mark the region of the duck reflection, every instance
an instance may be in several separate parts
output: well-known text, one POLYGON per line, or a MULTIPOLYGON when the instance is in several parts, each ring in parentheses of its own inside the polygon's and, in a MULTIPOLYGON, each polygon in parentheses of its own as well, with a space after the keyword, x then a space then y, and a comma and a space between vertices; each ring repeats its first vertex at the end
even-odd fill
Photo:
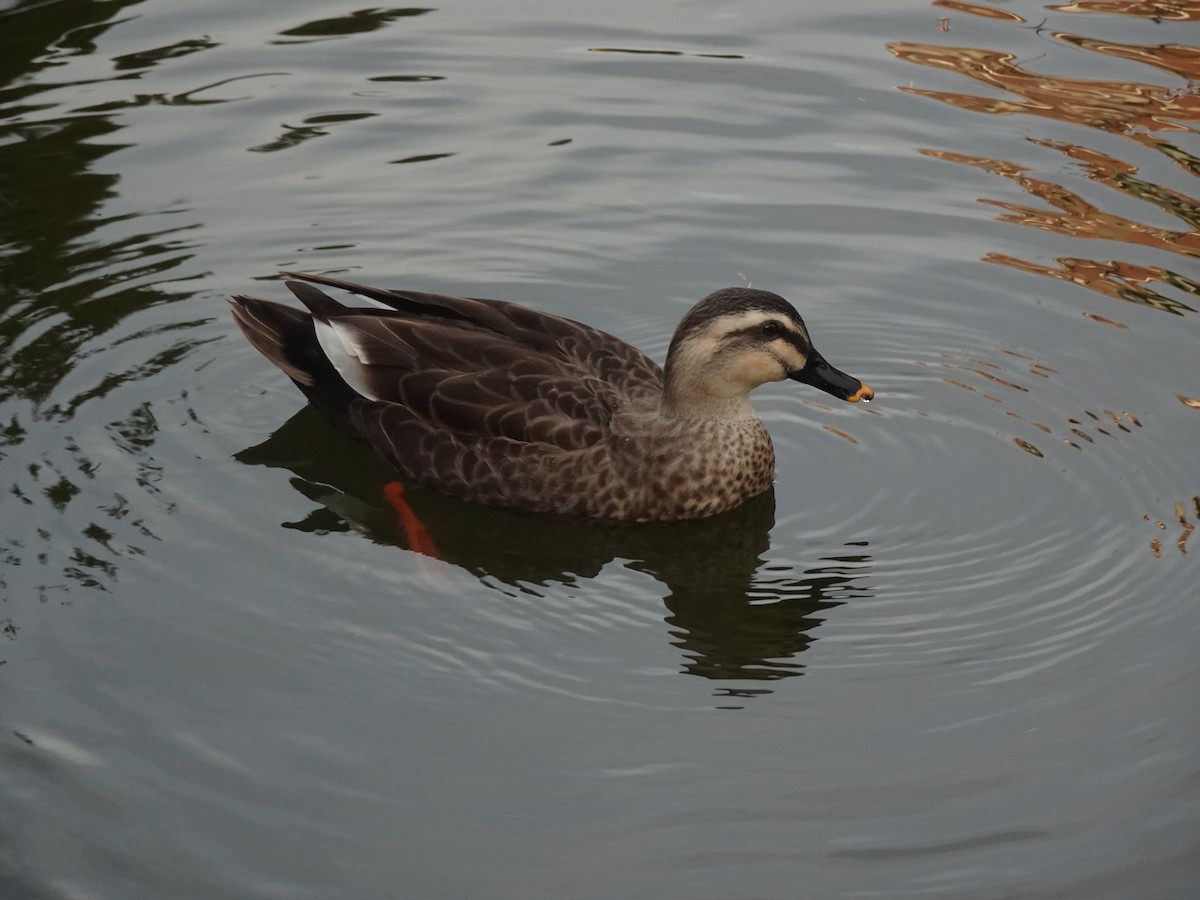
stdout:
MULTIPOLYGON (((470 571, 489 587, 504 590, 593 578, 614 559, 662 582, 671 640, 683 656, 681 671, 718 681, 767 682, 803 673, 797 658, 814 639, 811 633, 824 619, 824 611, 855 598, 871 596, 866 582, 871 562, 864 543, 840 547, 804 568, 769 562, 770 533, 774 523, 774 492, 765 493, 730 512, 704 520, 657 526, 634 527, 547 518, 466 503, 417 487, 404 489, 405 502, 424 530, 418 538, 402 525, 384 497, 384 485, 394 480, 394 472, 357 444, 335 432, 309 406, 304 408, 261 444, 236 454, 241 463, 290 469, 296 489, 319 505, 304 520, 283 526, 311 532, 358 531, 377 543, 399 545, 434 555, 470 571)), ((732 697, 765 692, 739 685, 721 692, 732 697)))

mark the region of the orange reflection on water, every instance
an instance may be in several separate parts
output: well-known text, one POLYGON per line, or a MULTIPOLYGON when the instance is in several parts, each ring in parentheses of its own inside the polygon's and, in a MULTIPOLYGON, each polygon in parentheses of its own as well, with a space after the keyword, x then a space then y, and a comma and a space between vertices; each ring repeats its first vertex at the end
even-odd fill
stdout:
MULTIPOLYGON (((923 148, 918 151, 924 155, 982 169, 1016 182, 1028 193, 1041 199, 1062 212, 1057 214, 1048 210, 985 198, 979 200, 1012 213, 998 217, 1002 221, 1037 227, 1043 230, 1078 237, 1121 241, 1192 256, 1200 256, 1200 233, 1194 230, 1173 231, 1143 224, 1116 214, 1107 213, 1063 186, 1053 182, 1028 176, 1026 167, 1008 161, 946 151, 923 148)), ((1175 192, 1132 178, 1136 168, 1117 163, 1110 169, 1102 169, 1093 164, 1104 155, 1075 148, 1092 163, 1092 178, 1155 203, 1168 211, 1181 216, 1190 224, 1200 219, 1200 209, 1195 202, 1175 192)), ((1035 142, 1058 149, 1076 146, 1051 142, 1035 142)))
MULTIPOLYGON (((1062 152, 1081 163, 1092 180, 1151 203, 1185 221, 1191 229, 1175 231, 1150 226, 1102 210, 1060 184, 1028 176, 1026 168, 1010 161, 926 148, 918 150, 924 155, 978 168, 1014 181, 1030 194, 1048 203, 1060 212, 985 198, 979 201, 1007 211, 999 220, 1081 238, 1113 240, 1200 258, 1200 206, 1182 194, 1135 177, 1136 167, 1077 145, 1053 141, 1033 141, 1062 152)), ((1114 260, 1102 261, 1071 257, 1057 258, 1058 268, 1027 261, 999 253, 988 253, 984 260, 1046 277, 1072 282, 1110 297, 1180 315, 1196 309, 1147 286, 1154 282, 1166 285, 1193 296, 1200 296, 1200 283, 1159 266, 1148 266, 1114 260)))
POLYGON ((1066 33, 1054 33, 1056 38, 1086 50, 1143 63, 1165 70, 1190 80, 1200 79, 1200 48, 1175 44, 1153 45, 1126 44, 1066 33))
POLYGON ((1077 0, 1073 3, 1049 6, 1050 10, 1068 13, 1097 13, 1123 15, 1146 18, 1156 21, 1170 20, 1177 21, 1190 21, 1200 19, 1200 3, 1190 0, 1158 0, 1158 2, 1146 2, 1146 0, 1077 0))
MULTIPOLYGON (((1198 312, 1194 308, 1143 285, 1153 281, 1172 283, 1182 277, 1158 267, 1144 266, 1113 260, 1103 261, 1064 257, 1056 259, 1057 268, 998 253, 990 253, 983 257, 984 261, 1005 265, 1018 270, 1080 285, 1109 297, 1179 315, 1198 312)), ((1089 318, 1119 327, 1127 327, 1093 314, 1089 318)))
MULTIPOLYGON (((1188 507, 1200 519, 1200 496, 1194 496, 1188 501, 1174 501, 1174 516, 1181 528, 1181 532, 1175 542, 1176 547, 1181 554, 1186 554, 1188 540, 1196 528, 1188 518, 1188 507)), ((1162 545, 1158 539, 1153 539, 1150 543, 1151 550, 1155 558, 1160 558, 1162 553, 1162 545)), ((1143 521, 1152 523, 1157 529, 1165 531, 1167 527, 1167 522, 1160 520, 1152 521, 1149 515, 1143 515, 1143 521)))
POLYGON ((932 5, 986 18, 1024 23, 1026 20, 1021 16, 1011 12, 962 0, 933 0, 932 5))
POLYGON ((1118 329, 1128 329, 1128 325, 1110 318, 1093 313, 1084 311, 1083 315, 1090 320, 1105 324, 1118 329))
POLYGON ((1014 63, 1015 54, 1001 51, 911 43, 891 43, 888 50, 899 59, 929 67, 952 70, 989 86, 1012 93, 1025 100, 1020 102, 949 92, 900 86, 902 91, 939 100, 948 104, 973 111, 995 114, 1026 113, 1123 134, 1139 129, 1151 131, 1194 131, 1190 127, 1172 120, 1200 121, 1200 96, 1143 83, 1088 80, 1033 73, 1014 63))
POLYGON ((1190 197, 1172 189, 1136 177, 1137 167, 1096 151, 1069 142, 1031 139, 1035 143, 1058 151, 1082 164, 1090 180, 1116 189, 1157 206, 1166 212, 1182 220, 1192 230, 1200 229, 1200 203, 1190 197))
MULTIPOLYGON (((1200 117, 1200 48, 1171 42, 1155 45, 1120 42, 1061 32, 1048 32, 1059 42, 1100 55, 1148 65, 1188 82, 1172 88, 1143 82, 1073 78, 1031 71, 1030 63, 1018 64, 1014 52, 919 43, 891 43, 887 48, 896 58, 927 67, 952 71, 1002 94, 994 96, 900 86, 900 91, 930 98, 966 110, 997 115, 1026 114, 1121 136, 1162 154, 1187 173, 1200 177, 1200 157, 1166 140, 1165 136, 1199 134, 1200 117)), ((1034 137, 1030 143, 1053 150, 1075 162, 1087 180, 1151 206, 1174 219, 1179 227, 1173 229, 1108 211, 1058 181, 1034 177, 1027 166, 1001 159, 946 150, 918 149, 923 155, 980 169, 1008 180, 1047 205, 1034 205, 980 197, 980 201, 1002 210, 998 220, 1070 237, 1118 242, 1200 259, 1200 201, 1176 189, 1139 176, 1137 166, 1073 142, 1034 137)), ((1077 284, 1105 296, 1179 315, 1198 309, 1155 288, 1164 285, 1191 297, 1200 297, 1200 282, 1159 266, 1073 256, 1056 258, 1053 263, 1028 261, 993 252, 983 259, 1036 275, 1077 284)), ((1121 14, 1174 22, 1200 20, 1200 0, 1151 3, 1126 0, 1083 2, 1047 7, 1056 12, 1121 14)), ((1008 21, 1013 14, 978 5, 970 0, 933 0, 933 6, 1008 21)), ((1125 327, 1122 323, 1088 312, 1089 319, 1114 327, 1125 327)))

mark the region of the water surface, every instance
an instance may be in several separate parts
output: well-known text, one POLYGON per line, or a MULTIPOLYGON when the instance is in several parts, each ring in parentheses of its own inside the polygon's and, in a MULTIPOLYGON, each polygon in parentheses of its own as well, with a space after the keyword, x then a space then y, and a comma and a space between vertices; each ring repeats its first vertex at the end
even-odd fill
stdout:
POLYGON ((840 4, 837 12, 782 3, 459 4, 439 9, 114 0, 16 3, 0 11, 0 752, 0 895, 18 897, 1187 897, 1200 879, 1200 669, 1195 651, 1200 367, 1197 363, 1200 8, 1193 2, 840 4), (553 522, 409 491, 435 548, 414 547, 382 495, 394 473, 329 427, 237 333, 222 298, 236 291, 283 299, 279 269, 331 272, 376 284, 516 299, 598 325, 661 357, 681 313, 715 287, 751 283, 794 300, 827 358, 877 389, 871 407, 835 406, 802 385, 770 385, 755 396, 780 454, 775 491, 713 521, 639 530, 553 522))

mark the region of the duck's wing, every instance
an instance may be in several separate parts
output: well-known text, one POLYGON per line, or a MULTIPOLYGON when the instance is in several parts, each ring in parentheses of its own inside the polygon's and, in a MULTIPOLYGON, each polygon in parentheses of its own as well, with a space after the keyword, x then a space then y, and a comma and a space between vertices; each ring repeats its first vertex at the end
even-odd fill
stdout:
POLYGON ((253 344, 295 380, 312 402, 344 429, 367 441, 411 478, 460 496, 533 508, 558 508, 552 485, 568 468, 579 473, 601 464, 614 413, 623 406, 661 391, 661 368, 634 347, 586 325, 499 301, 377 289, 322 277, 306 276, 287 285, 311 312, 311 317, 269 301, 240 297, 234 300, 234 315, 253 344), (306 282, 316 282, 350 290, 381 305, 371 309, 346 307, 306 282))
MULTIPOLYGON (((625 397, 638 399, 661 390, 662 371, 660 366, 635 347, 607 333, 580 322, 507 301, 378 288, 327 276, 285 272, 288 287, 318 318, 344 316, 365 311, 349 309, 304 282, 342 289, 375 303, 374 322, 341 323, 344 327, 357 327, 371 331, 376 339, 389 343, 383 332, 392 332, 394 349, 403 356, 405 349, 394 344, 394 337, 402 337, 414 323, 440 324, 457 330, 437 334, 441 350, 431 346, 427 351, 433 356, 458 353, 463 364, 488 345, 497 356, 496 365, 504 365, 504 347, 516 348, 524 359, 532 353, 556 360, 571 374, 599 378, 625 397)), ((386 355, 387 350, 380 344, 376 349, 386 355)))

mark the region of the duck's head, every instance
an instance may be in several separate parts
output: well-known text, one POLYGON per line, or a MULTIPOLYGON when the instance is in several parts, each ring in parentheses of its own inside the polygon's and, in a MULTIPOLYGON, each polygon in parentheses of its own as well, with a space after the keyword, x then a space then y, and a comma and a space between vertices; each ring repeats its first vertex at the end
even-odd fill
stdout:
POLYGON ((874 392, 862 382, 834 368, 815 350, 804 322, 793 306, 781 297, 770 292, 747 288, 726 288, 710 294, 694 306, 681 321, 672 339, 665 364, 665 404, 674 412, 731 402, 744 402, 749 392, 763 383, 790 379, 807 383, 848 402, 870 401, 874 392))

